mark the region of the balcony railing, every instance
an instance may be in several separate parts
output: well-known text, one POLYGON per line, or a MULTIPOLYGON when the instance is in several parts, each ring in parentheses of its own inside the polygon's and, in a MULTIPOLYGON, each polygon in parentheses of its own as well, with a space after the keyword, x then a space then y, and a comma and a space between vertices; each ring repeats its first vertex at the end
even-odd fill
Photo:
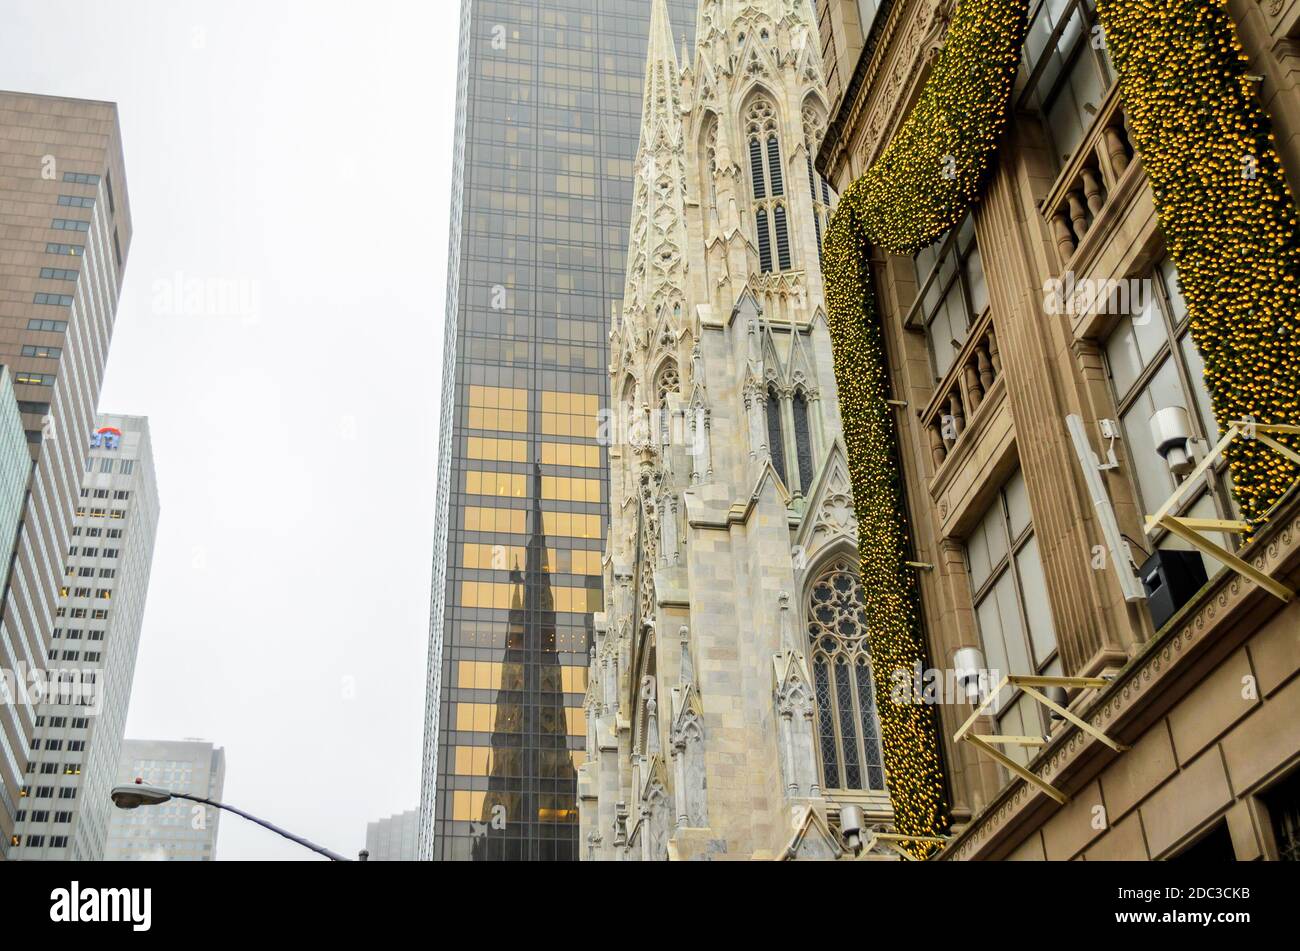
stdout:
POLYGON ((1135 158, 1116 84, 1107 95, 1087 136, 1040 207, 1043 216, 1049 227, 1063 269, 1067 266, 1107 208, 1109 202, 1135 158))
POLYGON ((986 310, 976 323, 952 367, 936 389, 936 393, 922 419, 928 438, 935 469, 941 467, 1001 375, 1002 365, 990 311, 986 310))

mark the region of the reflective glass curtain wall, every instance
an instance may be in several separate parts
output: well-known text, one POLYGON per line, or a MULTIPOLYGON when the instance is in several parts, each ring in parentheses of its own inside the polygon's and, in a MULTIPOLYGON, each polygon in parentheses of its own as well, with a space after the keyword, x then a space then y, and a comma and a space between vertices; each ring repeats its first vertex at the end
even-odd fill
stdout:
MULTIPOLYGON (((650 5, 646 0, 463 0, 445 351, 420 844, 421 858, 438 860, 572 860, 577 854, 576 769, 583 762, 586 731, 582 708, 593 611, 600 608, 600 555, 608 512, 605 449, 597 443, 597 413, 606 402, 607 335, 612 304, 622 298, 634 162, 638 141, 650 5)), ((695 0, 669 0, 672 21, 687 43, 696 19, 695 0)))

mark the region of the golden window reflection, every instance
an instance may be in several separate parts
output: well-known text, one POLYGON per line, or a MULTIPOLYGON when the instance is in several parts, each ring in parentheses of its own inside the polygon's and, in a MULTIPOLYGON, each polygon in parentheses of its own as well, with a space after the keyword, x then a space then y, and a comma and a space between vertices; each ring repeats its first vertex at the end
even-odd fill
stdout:
POLYGON ((542 443, 542 463, 547 465, 570 466, 589 468, 600 468, 600 454, 599 447, 564 443, 542 443))
POLYGON ((522 510, 511 510, 474 507, 465 507, 464 512, 464 528, 468 531, 497 532, 522 535, 526 533, 526 512, 522 510))
POLYGON ((470 494, 517 498, 525 498, 527 494, 527 476, 520 474, 499 473, 479 471, 467 471, 465 475, 466 479, 466 492, 470 494))

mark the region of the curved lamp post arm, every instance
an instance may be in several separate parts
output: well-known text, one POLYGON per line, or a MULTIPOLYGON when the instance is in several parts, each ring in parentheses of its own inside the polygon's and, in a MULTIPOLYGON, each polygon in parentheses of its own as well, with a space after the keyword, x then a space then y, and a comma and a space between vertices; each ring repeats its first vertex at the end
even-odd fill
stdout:
POLYGON ((345 862, 351 860, 270 823, 235 807, 205 798, 178 792, 170 792, 173 798, 184 799, 212 806, 219 809, 231 812, 267 829, 331 860, 345 862))

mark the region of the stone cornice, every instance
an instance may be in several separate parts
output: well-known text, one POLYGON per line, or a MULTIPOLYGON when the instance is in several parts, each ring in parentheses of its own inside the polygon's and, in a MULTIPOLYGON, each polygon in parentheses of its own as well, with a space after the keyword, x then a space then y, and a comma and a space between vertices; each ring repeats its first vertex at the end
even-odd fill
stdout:
MULTIPOLYGON (((1284 607, 1282 603, 1244 577, 1225 569, 1127 664, 1114 680, 1078 713, 1086 721, 1113 739, 1129 743, 1185 694, 1165 691, 1203 658, 1215 651, 1225 654, 1245 640, 1261 622, 1284 607)), ((944 860, 998 859, 1005 846, 1021 841, 1046 812, 1056 808, 1044 793, 1018 778, 1005 787, 937 857, 944 860)), ((1116 753, 1069 724, 1030 765, 1030 770, 1066 793, 1078 792, 1116 753)), ((1278 515, 1240 555, 1274 578, 1286 578, 1300 570, 1300 496, 1294 496, 1278 515)))

